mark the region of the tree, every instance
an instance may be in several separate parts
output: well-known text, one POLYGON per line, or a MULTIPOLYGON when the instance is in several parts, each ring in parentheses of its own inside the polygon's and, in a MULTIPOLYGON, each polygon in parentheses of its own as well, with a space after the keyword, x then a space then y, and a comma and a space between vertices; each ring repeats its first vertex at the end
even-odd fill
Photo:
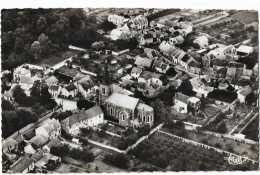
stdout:
POLYGON ((63 145, 54 146, 50 149, 50 153, 57 156, 62 157, 67 155, 70 151, 69 145, 65 144, 61 144, 63 145))
POLYGON ((106 49, 114 51, 116 48, 115 44, 113 43, 108 43, 106 47, 106 49))
POLYGON ((164 121, 168 116, 167 112, 162 101, 158 99, 157 100, 151 103, 150 106, 153 107, 154 111, 154 122, 156 123, 160 123, 164 121))
POLYGON ((130 38, 129 41, 128 46, 129 44, 129 49, 133 50, 136 49, 136 48, 138 44, 138 42, 136 38, 130 38))
POLYGON ((151 129, 150 127, 146 125, 146 126, 138 128, 137 131, 138 129, 138 133, 139 137, 141 137, 149 134, 151 129))
POLYGON ((2 106, 1 104, 2 110, 9 111, 14 111, 15 109, 15 108, 10 101, 6 100, 3 98, 2 99, 2 106))
POLYGON ((87 100, 81 99, 77 101, 77 107, 80 109, 88 109, 94 106, 95 104, 94 103, 87 100))
POLYGON ((99 51, 104 50, 105 46, 103 42, 101 41, 97 42, 92 43, 91 48, 96 51, 99 51))
POLYGON ((166 75, 171 76, 178 74, 177 73, 173 67, 171 67, 166 71, 166 75))
POLYGON ((184 94, 188 96, 194 96, 196 93, 191 89, 193 89, 192 85, 190 81, 182 81, 179 87, 178 86, 178 91, 179 91, 184 94))
POLYGON ((100 25, 101 30, 102 29, 106 32, 107 32, 116 28, 117 26, 111 22, 110 22, 107 20, 103 21, 100 25))
POLYGON ((26 98, 26 93, 25 95, 23 88, 22 90, 20 86, 18 86, 14 89, 14 93, 13 96, 15 100, 15 102, 18 102, 16 103, 21 104, 25 102, 26 98))
POLYGON ((218 132, 222 133, 226 133, 227 131, 227 127, 225 122, 223 122, 219 125, 218 130, 218 132))
POLYGON ((129 161, 129 160, 126 156, 126 155, 118 153, 114 155, 107 154, 106 156, 105 154, 104 161, 118 167, 125 168, 129 161))

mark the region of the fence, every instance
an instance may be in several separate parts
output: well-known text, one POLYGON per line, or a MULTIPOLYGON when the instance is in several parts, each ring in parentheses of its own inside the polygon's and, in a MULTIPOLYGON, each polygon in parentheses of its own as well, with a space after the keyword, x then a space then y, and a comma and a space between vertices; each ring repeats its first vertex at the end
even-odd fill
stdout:
MULTIPOLYGON (((194 141, 183 138, 166 132, 162 131, 159 130, 157 133, 165 136, 179 140, 183 142, 197 146, 199 146, 205 149, 210 149, 222 154, 225 153, 229 155, 235 156, 238 157, 242 157, 242 156, 226 151, 220 149, 207 145, 194 141)), ((254 163, 258 163, 258 161, 245 157, 244 159, 247 160, 251 161, 254 165, 254 163)))
POLYGON ((165 124, 163 123, 157 126, 157 127, 152 130, 151 130, 149 134, 140 138, 137 142, 130 146, 125 150, 124 154, 126 154, 131 150, 138 146, 138 144, 140 144, 142 142, 155 132, 162 128, 162 126, 165 124))
POLYGON ((252 121, 258 116, 258 111, 251 120, 239 131, 239 135, 252 121))

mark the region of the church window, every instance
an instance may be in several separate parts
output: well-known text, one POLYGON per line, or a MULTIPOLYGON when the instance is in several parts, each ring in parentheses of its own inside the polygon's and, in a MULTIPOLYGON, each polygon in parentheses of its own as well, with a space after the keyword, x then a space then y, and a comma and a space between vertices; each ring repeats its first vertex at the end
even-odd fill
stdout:
POLYGON ((105 88, 102 88, 102 94, 105 94, 105 88))
POLYGON ((149 124, 150 120, 150 116, 147 116, 147 121, 149 124))
POLYGON ((122 118, 123 122, 125 119, 125 115, 123 113, 122 118))
POLYGON ((111 106, 110 110, 110 114, 113 115, 113 108, 111 106))
POLYGON ((147 116, 143 116, 143 122, 145 122, 145 117, 147 116))

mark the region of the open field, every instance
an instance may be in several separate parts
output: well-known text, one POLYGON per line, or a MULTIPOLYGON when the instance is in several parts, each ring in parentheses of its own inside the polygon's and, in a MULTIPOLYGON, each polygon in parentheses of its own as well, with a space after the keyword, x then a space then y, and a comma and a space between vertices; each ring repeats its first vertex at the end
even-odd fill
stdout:
POLYGON ((58 173, 82 173, 87 172, 86 170, 77 166, 76 166, 69 164, 65 164, 63 163, 53 172, 58 173))
POLYGON ((200 147, 192 145, 187 144, 181 141, 174 139, 170 139, 168 137, 155 133, 147 140, 143 142, 135 149, 132 152, 133 155, 142 160, 158 166, 163 167, 170 171, 181 171, 212 170, 254 170, 258 169, 258 165, 247 161, 242 165, 232 166, 223 158, 228 155, 221 154, 209 149, 204 149, 200 147))
POLYGON ((74 51, 68 50, 70 51, 66 51, 62 53, 58 54, 54 56, 52 56, 39 62, 37 65, 39 66, 46 67, 46 66, 50 67, 58 63, 63 61, 68 58, 72 56, 75 56, 76 51, 74 51))
MULTIPOLYGON (((227 151, 243 156, 245 155, 246 156, 252 159, 257 160, 258 160, 258 155, 256 154, 255 153, 258 148, 258 146, 252 146, 248 144, 244 143, 242 143, 229 139, 217 137, 210 135, 205 134, 201 132, 192 131, 188 130, 185 130, 185 134, 182 134, 181 137, 195 141, 201 143, 214 147, 227 151)), ((163 127, 162 130, 163 131, 177 135, 175 134, 181 131, 177 128, 171 128, 171 129, 163 127)))
POLYGON ((244 11, 237 13, 233 15, 232 16, 232 17, 245 24, 249 24, 255 22, 259 21, 258 20, 258 15, 257 11, 244 11))

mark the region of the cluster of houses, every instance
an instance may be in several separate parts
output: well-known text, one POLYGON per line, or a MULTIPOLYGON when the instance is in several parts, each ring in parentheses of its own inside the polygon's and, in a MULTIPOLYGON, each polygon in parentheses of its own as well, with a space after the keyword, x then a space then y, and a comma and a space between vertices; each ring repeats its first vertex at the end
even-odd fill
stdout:
POLYGON ((14 162, 8 171, 10 173, 22 173, 35 172, 40 173, 44 172, 46 173, 56 166, 61 162, 61 158, 53 155, 50 152, 51 148, 60 144, 61 140, 59 138, 61 131, 61 125, 59 121, 55 119, 46 119, 40 126, 35 129, 30 129, 14 138, 10 137, 2 142, 3 150, 3 154, 8 157, 8 159, 14 162), (17 156, 22 153, 23 156, 17 156), (24 145, 23 149, 20 145, 24 145))

